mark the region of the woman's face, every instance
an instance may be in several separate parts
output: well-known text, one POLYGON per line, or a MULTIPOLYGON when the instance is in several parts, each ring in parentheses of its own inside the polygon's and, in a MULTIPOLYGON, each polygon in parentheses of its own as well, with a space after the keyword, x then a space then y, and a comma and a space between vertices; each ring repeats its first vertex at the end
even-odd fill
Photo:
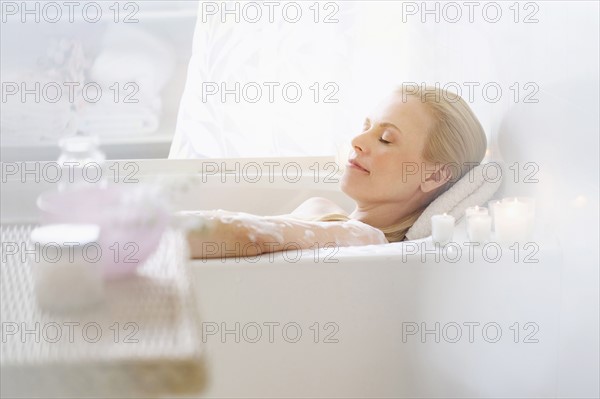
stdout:
POLYGON ((428 132, 434 121, 426 106, 419 98, 408 96, 403 99, 401 94, 393 94, 389 99, 378 106, 375 111, 365 119, 363 131, 351 141, 353 149, 341 181, 341 189, 358 203, 368 204, 387 203, 405 203, 421 199, 424 195, 422 184, 424 179, 421 171, 426 163, 421 156, 426 140, 428 132))

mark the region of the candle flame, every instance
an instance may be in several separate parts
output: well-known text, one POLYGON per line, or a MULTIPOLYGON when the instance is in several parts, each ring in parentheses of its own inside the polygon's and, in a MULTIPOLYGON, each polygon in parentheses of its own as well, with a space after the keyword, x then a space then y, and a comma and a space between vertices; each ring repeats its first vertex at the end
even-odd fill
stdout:
POLYGON ((571 205, 577 208, 582 208, 586 206, 588 202, 588 198, 587 197, 583 195, 578 195, 572 202, 571 200, 571 205))

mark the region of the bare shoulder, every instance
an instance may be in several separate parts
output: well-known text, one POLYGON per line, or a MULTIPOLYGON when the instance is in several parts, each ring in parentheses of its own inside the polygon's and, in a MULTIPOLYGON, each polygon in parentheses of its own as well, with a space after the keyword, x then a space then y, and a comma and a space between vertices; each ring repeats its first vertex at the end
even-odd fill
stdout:
POLYGON ((324 197, 311 197, 298 206, 295 210, 291 212, 290 216, 304 218, 313 218, 333 213, 337 213, 347 215, 346 211, 334 202, 324 197))

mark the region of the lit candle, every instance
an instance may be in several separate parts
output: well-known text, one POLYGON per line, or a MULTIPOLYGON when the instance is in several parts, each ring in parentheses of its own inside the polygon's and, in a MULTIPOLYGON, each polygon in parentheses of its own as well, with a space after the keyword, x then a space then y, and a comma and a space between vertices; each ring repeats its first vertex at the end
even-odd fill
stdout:
POLYGON ((490 215, 484 214, 474 215, 467 218, 467 233, 470 241, 483 243, 490 240, 491 232, 492 219, 490 215))
POLYGON ((31 239, 36 249, 35 258, 28 260, 32 266, 32 271, 36 298, 40 307, 48 310, 59 311, 72 310, 85 307, 99 302, 104 296, 104 275, 100 260, 101 254, 100 247, 97 243, 100 228, 96 225, 86 224, 54 224, 35 228, 31 234, 31 239))
POLYGON ((444 244, 448 242, 452 239, 454 230, 455 218, 452 216, 445 213, 442 215, 435 215, 431 217, 432 227, 432 236, 433 242, 437 243, 444 244))
POLYGON ((494 220, 496 236, 497 241, 508 244, 515 242, 523 243, 528 241, 531 237, 533 230, 534 205, 532 199, 516 198, 516 197, 503 199, 501 203, 495 206, 494 215, 494 220))
POLYGON ((502 203, 515 203, 517 202, 522 204, 525 205, 527 214, 530 218, 534 218, 535 216, 535 201, 533 198, 527 197, 508 197, 510 198, 506 198, 502 199, 502 203))
POLYGON ((501 204, 501 201, 499 200, 492 200, 488 202, 489 213, 492 218, 492 229, 495 229, 495 207, 500 204, 501 204))
POLYGON ((465 209, 465 215, 467 219, 472 216, 481 215, 488 215, 488 209, 484 207, 474 206, 475 207, 470 207, 465 209))
POLYGON ((518 202, 524 204, 527 208, 529 212, 534 212, 535 205, 535 201, 533 198, 527 197, 508 197, 502 199, 501 203, 514 203, 518 202))

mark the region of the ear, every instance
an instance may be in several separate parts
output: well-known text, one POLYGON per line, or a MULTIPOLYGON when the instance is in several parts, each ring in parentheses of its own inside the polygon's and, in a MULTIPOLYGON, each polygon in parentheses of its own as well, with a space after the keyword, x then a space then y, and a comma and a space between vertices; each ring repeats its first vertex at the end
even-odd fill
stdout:
POLYGON ((444 165, 436 164, 435 169, 427 169, 427 173, 424 174, 425 177, 421 183, 420 187, 423 193, 427 193, 432 191, 442 186, 449 181, 452 177, 450 169, 444 165))

